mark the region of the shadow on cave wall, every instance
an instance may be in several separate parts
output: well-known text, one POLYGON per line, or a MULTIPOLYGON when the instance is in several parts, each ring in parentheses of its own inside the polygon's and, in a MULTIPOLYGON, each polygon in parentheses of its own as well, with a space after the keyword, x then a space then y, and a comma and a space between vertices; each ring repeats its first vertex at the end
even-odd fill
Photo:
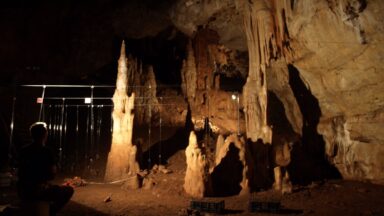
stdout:
POLYGON ((251 192, 259 191, 264 190, 271 188, 274 181, 273 168, 276 166, 275 161, 275 147, 284 144, 283 142, 284 140, 292 138, 297 135, 293 130, 291 125, 288 120, 285 113, 284 105, 273 92, 269 91, 268 96, 267 119, 268 125, 272 126, 273 130, 272 145, 263 143, 263 141, 259 140, 253 143, 249 138, 247 141, 247 145, 249 148, 252 160, 253 160, 253 167, 249 167, 252 169, 250 179, 250 188, 251 192))
POLYGON ((211 174, 212 186, 214 196, 229 196, 238 195, 241 190, 240 184, 242 180, 242 175, 243 165, 239 157, 239 150, 232 142, 229 146, 228 151, 225 157, 223 158, 218 166, 216 166, 211 174))
MULTIPOLYGON (((142 153, 139 149, 138 155, 138 159, 141 169, 150 168, 155 164, 159 164, 159 154, 161 154, 161 160, 160 164, 166 164, 167 160, 173 155, 180 150, 185 149, 188 145, 190 132, 193 130, 193 124, 191 121, 191 112, 188 106, 188 113, 187 113, 185 126, 177 129, 173 136, 168 139, 164 140, 160 140, 159 142, 152 144, 150 148, 142 153)), ((143 143, 135 144, 139 146, 138 150, 143 143)))
POLYGON ((260 139, 253 143, 249 138, 246 145, 250 148, 249 149, 253 162, 253 166, 249 166, 250 172, 250 177, 249 175, 250 183, 249 187, 251 192, 255 192, 265 190, 271 188, 273 183, 273 168, 271 165, 271 160, 272 146, 268 144, 264 144, 260 139))
POLYGON ((289 83, 300 108, 303 117, 302 140, 299 145, 294 145, 291 154, 292 161, 288 167, 291 176, 292 183, 307 184, 312 181, 321 180, 328 178, 341 178, 341 176, 337 169, 327 161, 325 153, 325 143, 322 136, 317 131, 317 127, 321 114, 319 103, 315 96, 309 90, 301 79, 298 70, 292 65, 288 65, 289 75, 289 83))

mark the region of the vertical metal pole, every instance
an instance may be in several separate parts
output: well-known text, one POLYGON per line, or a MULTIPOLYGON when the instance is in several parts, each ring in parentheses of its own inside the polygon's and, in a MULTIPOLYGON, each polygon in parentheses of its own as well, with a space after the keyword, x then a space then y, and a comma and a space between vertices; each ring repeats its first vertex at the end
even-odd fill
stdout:
POLYGON ((60 137, 59 140, 59 164, 61 168, 62 166, 62 159, 63 153, 62 155, 63 150, 62 147, 63 131, 64 118, 65 104, 65 98, 62 98, 62 99, 61 116, 59 132, 60 137))
MULTIPOLYGON (((148 114, 149 118, 148 129, 148 169, 151 169, 151 150, 150 152, 151 144, 151 104, 149 104, 153 101, 151 99, 148 104, 148 114)), ((151 85, 149 85, 149 89, 151 89, 151 85)))
POLYGON ((86 127, 86 134, 85 139, 86 137, 84 148, 84 155, 86 163, 88 163, 88 157, 89 145, 88 141, 89 143, 89 127, 90 119, 89 121, 90 117, 89 119, 90 111, 90 105, 87 106, 87 110, 86 127))
POLYGON ((238 136, 240 136, 240 123, 239 119, 240 117, 239 102, 239 95, 237 92, 237 110, 238 124, 238 136))
POLYGON ((51 107, 53 106, 49 105, 48 106, 47 116, 48 115, 47 119, 48 135, 49 139, 52 139, 50 138, 52 133, 51 130, 51 115, 52 111, 51 107))
POLYGON ((43 89, 41 99, 42 97, 42 102, 40 106, 39 116, 38 121, 41 121, 42 109, 43 109, 44 99, 46 86, 44 85, 43 84, 43 89))
POLYGON ((96 132, 97 137, 96 142, 96 153, 98 156, 100 149, 99 149, 100 147, 101 132, 102 116, 102 111, 103 105, 98 105, 97 121, 96 132))
POLYGON ((68 113, 68 105, 65 105, 65 109, 64 122, 64 134, 63 141, 64 141, 66 140, 67 130, 68 113))
POLYGON ((111 110, 111 114, 110 116, 111 120, 111 124, 110 122, 111 126, 110 131, 112 135, 113 132, 113 123, 114 125, 113 120, 113 109, 114 109, 112 105, 111 110))
POLYGON ((63 145, 63 152, 65 161, 67 157, 67 146, 69 145, 66 145, 67 141, 67 130, 68 114, 68 105, 65 105, 64 118, 63 123, 64 121, 63 127, 64 125, 63 139, 62 143, 63 142, 65 146, 65 149, 63 145))
POLYGON ((15 109, 16 97, 13 97, 12 108, 11 120, 10 127, 10 136, 9 140, 10 142, 8 152, 8 157, 11 158, 12 158, 13 144, 13 137, 14 125, 14 121, 15 109))
POLYGON ((149 111, 149 119, 148 134, 148 169, 152 168, 151 167, 151 106, 150 104, 148 105, 149 111))
POLYGON ((77 105, 76 108, 76 137, 75 154, 75 164, 78 164, 79 145, 78 147, 79 143, 79 105, 77 105))
POLYGON ((94 106, 93 101, 93 93, 94 87, 92 84, 91 89, 91 106, 90 113, 91 111, 90 116, 90 147, 91 147, 90 152, 90 156, 93 157, 94 151, 94 115, 93 111, 94 106))
POLYGON ((160 106, 162 103, 162 97, 160 97, 159 111, 159 153, 158 157, 159 161, 159 166, 162 162, 162 145, 161 147, 162 143, 162 124, 161 111, 160 106))

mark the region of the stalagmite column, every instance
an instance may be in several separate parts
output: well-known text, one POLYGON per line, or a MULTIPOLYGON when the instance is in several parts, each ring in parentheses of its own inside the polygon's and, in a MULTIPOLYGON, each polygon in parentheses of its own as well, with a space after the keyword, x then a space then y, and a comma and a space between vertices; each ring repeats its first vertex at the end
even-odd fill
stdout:
POLYGON ((192 103, 196 95, 195 96, 196 93, 197 73, 196 69, 195 56, 191 41, 189 41, 187 47, 187 59, 183 61, 182 72, 181 70, 182 83, 181 85, 184 96, 187 98, 189 103, 192 103))
POLYGON ((121 179, 131 174, 133 174, 139 171, 139 166, 136 159, 137 149, 132 143, 132 134, 134 114, 133 115, 134 103, 134 93, 129 97, 127 94, 127 60, 125 52, 125 44, 123 40, 121 52, 118 62, 118 72, 116 84, 116 89, 113 98, 114 108, 112 116, 113 118, 113 129, 111 149, 109 153, 108 158, 105 176, 105 181, 111 181, 121 179))
POLYGON ((186 155, 187 168, 186 172, 184 185, 184 189, 186 193, 194 197, 203 197, 207 192, 210 188, 209 181, 209 175, 208 168, 209 166, 201 149, 198 145, 196 136, 194 132, 192 131, 189 138, 189 144, 185 151, 186 155))
POLYGON ((243 92, 246 123, 246 127, 247 137, 254 141, 254 142, 260 139, 265 143, 272 143, 272 133, 267 124, 267 94, 266 71, 270 58, 276 54, 277 50, 276 43, 272 36, 274 32, 273 28, 274 24, 272 15, 264 0, 251 2, 245 1, 244 14, 244 26, 247 38, 249 57, 249 73, 246 84, 244 87, 243 92))

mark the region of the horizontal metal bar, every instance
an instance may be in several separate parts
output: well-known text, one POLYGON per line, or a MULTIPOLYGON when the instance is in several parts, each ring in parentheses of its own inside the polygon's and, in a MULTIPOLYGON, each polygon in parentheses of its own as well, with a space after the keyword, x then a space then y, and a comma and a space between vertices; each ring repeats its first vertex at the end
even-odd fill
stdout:
MULTIPOLYGON (((156 106, 165 106, 176 105, 180 105, 178 104, 171 103, 169 104, 134 104, 134 106, 146 106, 150 105, 155 107, 156 106)), ((90 104, 66 104, 63 106, 93 106, 90 104)), ((94 107, 101 106, 113 106, 115 105, 109 104, 93 104, 94 107)), ((44 104, 44 106, 55 106, 60 107, 64 105, 60 104, 44 104)))
MULTIPOLYGON (((112 85, 53 85, 51 84, 47 85, 41 84, 37 84, 39 85, 21 85, 21 87, 30 87, 51 88, 116 88, 116 86, 112 85)), ((148 86, 143 86, 139 85, 131 86, 129 85, 126 87, 131 88, 152 88, 153 86, 152 87, 148 86)), ((181 87, 178 85, 156 85, 156 87, 181 87)))
MULTIPOLYGON (((44 97, 44 100, 64 100, 62 99, 69 100, 84 100, 86 98, 92 98, 94 100, 108 100, 108 99, 112 100, 114 98, 110 97, 78 97, 44 97)), ((155 98, 159 99, 170 98, 178 98, 176 97, 135 97, 135 99, 148 99, 155 98)))
POLYGON ((45 88, 43 87, 58 88, 114 88, 117 86, 109 85, 45 85, 39 84, 41 85, 20 85, 23 87, 40 87, 45 88))

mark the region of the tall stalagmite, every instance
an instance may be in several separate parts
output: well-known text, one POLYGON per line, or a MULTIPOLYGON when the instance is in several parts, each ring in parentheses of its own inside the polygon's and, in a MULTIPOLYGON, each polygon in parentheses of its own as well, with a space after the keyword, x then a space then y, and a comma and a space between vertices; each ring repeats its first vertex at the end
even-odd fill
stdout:
POLYGON ((113 129, 111 149, 108 156, 105 178, 106 181, 111 181, 120 179, 139 171, 139 166, 137 162, 137 147, 132 144, 132 134, 134 114, 133 113, 135 96, 133 92, 130 97, 127 94, 127 60, 125 52, 125 44, 123 40, 120 57, 118 61, 118 72, 116 84, 116 89, 113 98, 114 108, 112 116, 113 118, 113 129))
POLYGON ((184 181, 184 189, 186 193, 194 197, 198 197, 200 198, 204 196, 209 192, 211 188, 209 178, 209 170, 208 172, 209 165, 206 159, 206 156, 202 150, 202 149, 198 144, 196 136, 193 130, 189 137, 189 144, 185 151, 186 157, 187 168, 184 181))

